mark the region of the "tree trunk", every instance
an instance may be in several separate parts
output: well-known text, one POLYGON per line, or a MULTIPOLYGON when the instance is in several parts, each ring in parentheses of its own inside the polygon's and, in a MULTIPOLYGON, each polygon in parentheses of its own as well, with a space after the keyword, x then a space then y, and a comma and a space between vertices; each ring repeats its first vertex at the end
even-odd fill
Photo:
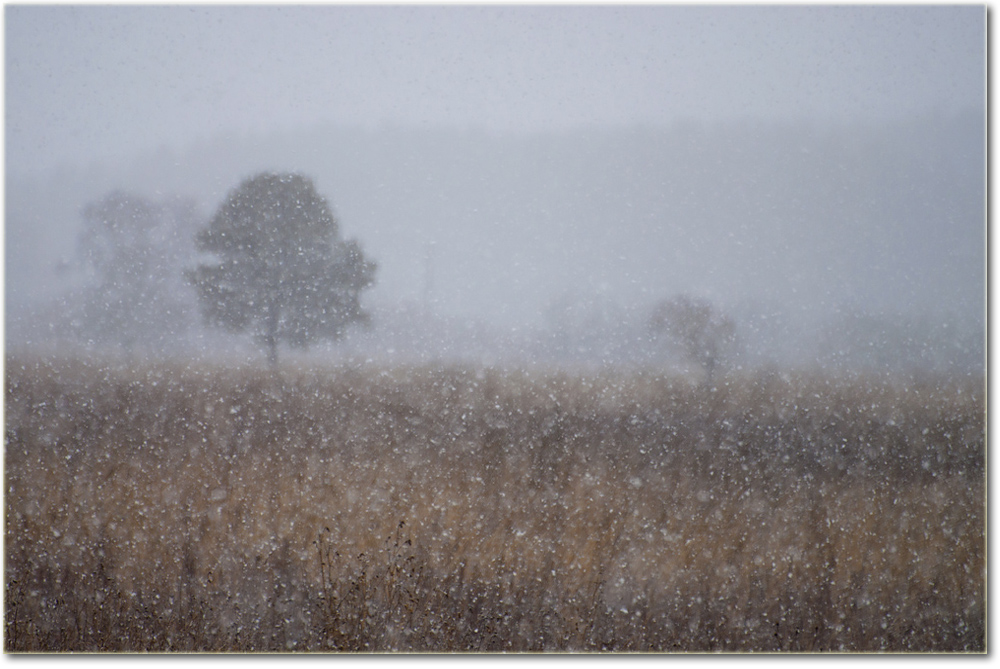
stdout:
POLYGON ((279 306, 276 300, 272 299, 268 306, 265 341, 268 351, 268 362, 271 367, 276 366, 278 361, 277 344, 277 335, 279 316, 279 306))
POLYGON ((714 382, 717 363, 717 358, 713 350, 706 350, 701 357, 702 368, 705 373, 705 377, 703 381, 706 388, 710 390, 713 386, 714 382))
POLYGON ((276 366, 278 361, 277 348, 277 344, 275 336, 272 334, 268 334, 266 341, 268 349, 268 362, 271 367, 276 366))

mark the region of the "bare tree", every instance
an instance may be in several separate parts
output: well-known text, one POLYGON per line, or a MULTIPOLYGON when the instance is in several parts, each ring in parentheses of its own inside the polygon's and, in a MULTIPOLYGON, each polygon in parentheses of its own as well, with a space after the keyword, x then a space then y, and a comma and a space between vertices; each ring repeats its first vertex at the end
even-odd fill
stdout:
POLYGON ((734 352, 737 340, 735 323, 730 317, 716 309, 710 301, 686 295, 678 295, 661 302, 655 307, 649 321, 649 329, 655 337, 664 337, 686 357, 704 369, 706 386, 712 384, 719 365, 734 352))

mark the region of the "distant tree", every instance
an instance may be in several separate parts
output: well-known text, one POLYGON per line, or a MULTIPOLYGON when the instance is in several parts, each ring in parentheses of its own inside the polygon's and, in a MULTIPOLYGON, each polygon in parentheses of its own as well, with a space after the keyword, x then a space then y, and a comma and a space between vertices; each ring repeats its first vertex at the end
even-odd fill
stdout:
POLYGON ((655 307, 649 322, 649 327, 654 336, 664 336, 690 360, 701 366, 706 375, 706 385, 711 385, 718 367, 723 360, 734 351, 736 343, 736 330, 734 321, 716 309, 710 301, 685 295, 679 295, 662 301, 655 307))
POLYGON ((76 337, 99 345, 117 345, 130 352, 138 345, 160 345, 180 335, 188 326, 190 308, 183 295, 183 284, 179 279, 183 264, 193 252, 190 239, 197 222, 196 206, 192 201, 176 197, 155 201, 133 193, 116 191, 82 209, 83 227, 77 246, 77 261, 67 269, 83 269, 82 287, 73 290, 65 300, 69 332, 76 337))
POLYGON ((339 339, 349 324, 369 320, 359 303, 360 293, 374 283, 376 264, 365 258, 357 242, 341 240, 337 223, 326 200, 318 194, 309 178, 295 174, 262 173, 244 181, 229 194, 206 228, 196 235, 197 248, 216 257, 217 262, 201 264, 187 276, 197 290, 205 321, 233 332, 250 332, 267 351, 269 363, 275 364, 280 341, 294 347, 305 347, 316 339, 339 339))

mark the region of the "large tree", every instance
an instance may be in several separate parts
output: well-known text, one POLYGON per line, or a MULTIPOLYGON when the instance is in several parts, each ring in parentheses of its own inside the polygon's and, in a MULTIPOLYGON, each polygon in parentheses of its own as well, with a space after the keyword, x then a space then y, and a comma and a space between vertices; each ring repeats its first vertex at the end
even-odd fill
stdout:
POLYGON ((262 173, 246 180, 231 192, 207 226, 195 237, 199 250, 214 255, 214 262, 202 264, 188 275, 197 290, 205 320, 234 332, 250 332, 267 351, 269 361, 276 364, 278 343, 284 342, 293 347, 305 347, 315 339, 340 339, 349 323, 368 321, 359 299, 361 292, 373 284, 376 265, 365 257, 356 240, 342 241, 338 225, 326 200, 318 194, 311 180, 299 174, 262 173))

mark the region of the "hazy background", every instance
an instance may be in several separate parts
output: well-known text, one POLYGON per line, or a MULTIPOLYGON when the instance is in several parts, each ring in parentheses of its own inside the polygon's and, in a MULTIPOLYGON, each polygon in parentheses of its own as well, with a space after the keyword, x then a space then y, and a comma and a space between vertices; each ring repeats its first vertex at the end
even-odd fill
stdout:
POLYGON ((985 165, 986 7, 637 6, 497 7, 124 7, 6 6, 6 299, 8 343, 40 342, 76 276, 71 271, 83 206, 118 188, 155 198, 173 194, 195 198, 205 221, 240 180, 262 170, 302 170, 331 202, 344 232, 380 264, 376 287, 364 298, 376 317, 367 350, 419 349, 432 357, 474 349, 475 355, 550 354, 546 337, 573 331, 573 350, 596 361, 617 360, 621 342, 641 340, 641 325, 655 301, 681 292, 704 296, 735 316, 755 360, 827 361, 833 349, 875 347, 963 368, 982 369, 986 287, 985 165))

